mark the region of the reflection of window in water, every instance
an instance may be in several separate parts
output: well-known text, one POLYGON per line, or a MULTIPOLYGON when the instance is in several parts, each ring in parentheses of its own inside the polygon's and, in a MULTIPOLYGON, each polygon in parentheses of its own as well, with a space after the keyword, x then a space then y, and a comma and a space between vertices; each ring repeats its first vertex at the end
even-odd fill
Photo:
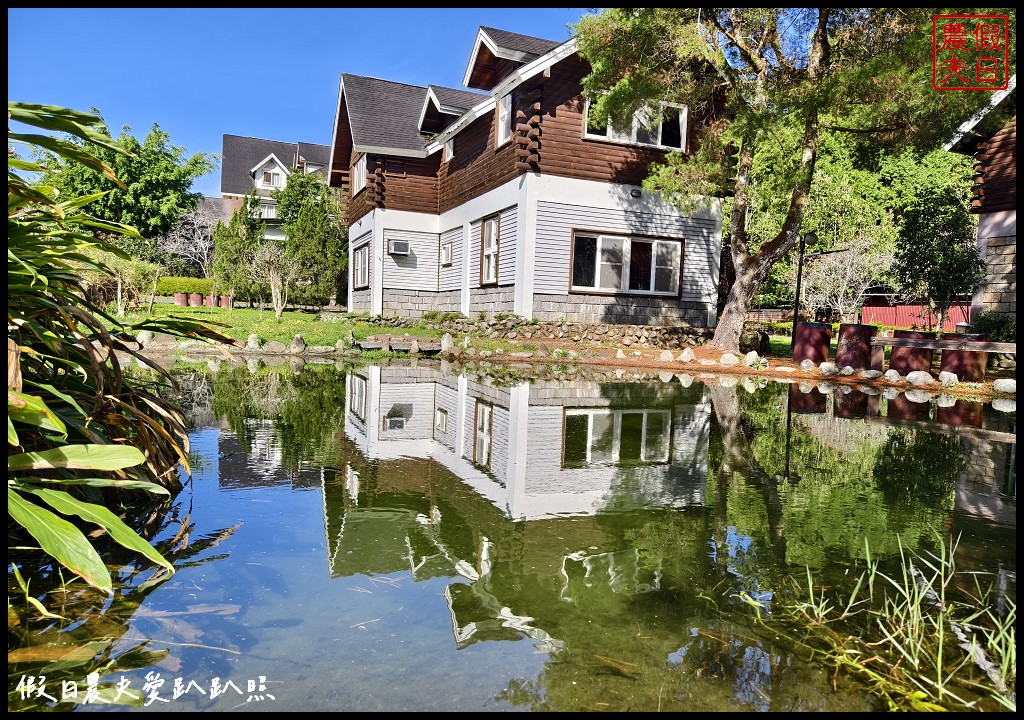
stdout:
POLYGON ((350 375, 349 399, 349 409, 355 416, 361 420, 365 420, 366 412, 366 379, 357 375, 350 375))
POLYGON ((408 420, 412 418, 413 412, 413 404, 395 403, 386 414, 383 420, 383 428, 386 430, 400 430, 404 429, 408 420))
POLYGON ((587 410, 569 410, 565 412, 563 434, 563 467, 582 467, 592 465, 659 463, 668 462, 670 450, 671 411, 667 410, 621 410, 591 409, 587 410))
POLYGON ((474 453, 473 460, 476 465, 489 466, 491 457, 491 440, 493 408, 489 405, 478 402, 476 403, 475 418, 474 453))

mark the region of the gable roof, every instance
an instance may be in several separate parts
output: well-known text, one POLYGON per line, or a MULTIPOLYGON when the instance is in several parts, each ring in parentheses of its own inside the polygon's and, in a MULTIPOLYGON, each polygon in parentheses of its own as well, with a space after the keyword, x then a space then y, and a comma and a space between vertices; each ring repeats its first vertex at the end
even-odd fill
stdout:
MULTIPOLYGON (((222 146, 221 177, 221 193, 244 195, 253 191, 253 169, 273 154, 289 170, 296 166, 300 154, 308 162, 326 167, 330 153, 330 146, 307 143, 292 143, 241 136, 224 134, 222 146)), ((320 171, 325 177, 326 171, 320 171)))
POLYGON ((489 91, 515 68, 522 64, 530 62, 559 46, 563 43, 482 26, 478 30, 477 36, 463 82, 466 87, 489 91))
POLYGON ((272 160, 273 160, 276 165, 283 169, 286 175, 291 175, 291 170, 288 165, 280 160, 276 154, 272 153, 259 162, 252 168, 250 170, 250 175, 253 176, 262 167, 272 160))
POLYGON ((1004 126, 1011 116, 1015 118, 1016 112, 1015 92, 1016 88, 1016 78, 1015 74, 1008 79, 1007 88, 993 93, 988 103, 958 127, 954 134, 942 147, 946 150, 968 155, 976 153, 978 143, 990 138, 1004 126))
POLYGON ((342 94, 347 110, 354 149, 358 152, 370 152, 425 157, 425 139, 419 130, 419 119, 428 88, 408 84, 342 73, 342 94))
POLYGON ((433 85, 429 85, 424 99, 417 126, 420 131, 426 133, 436 133, 445 129, 456 119, 464 114, 481 101, 487 98, 485 94, 433 85))

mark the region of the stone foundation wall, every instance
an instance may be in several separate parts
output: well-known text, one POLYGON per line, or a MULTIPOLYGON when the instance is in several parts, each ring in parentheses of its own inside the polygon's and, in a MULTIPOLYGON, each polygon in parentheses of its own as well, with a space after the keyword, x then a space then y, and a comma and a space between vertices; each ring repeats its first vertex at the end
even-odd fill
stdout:
POLYGON ((383 302, 383 316, 418 318, 428 311, 443 312, 459 312, 461 307, 459 290, 438 292, 411 290, 399 290, 385 288, 383 302))
POLYGON ((471 316, 476 316, 483 311, 489 318, 501 313, 512 313, 514 305, 514 289, 511 285, 502 287, 470 288, 470 303, 469 308, 471 316))
POLYGON ((352 291, 352 306, 347 309, 351 312, 363 313, 364 312, 368 313, 371 309, 371 296, 369 288, 361 290, 352 291))
POLYGON ((981 297, 980 311, 987 313, 1002 313, 1016 315, 1016 288, 1015 265, 1016 235, 1015 236, 987 238, 986 243, 986 264, 987 270, 981 297))
POLYGON ((548 295, 535 294, 533 314, 536 319, 543 321, 563 321, 575 323, 591 323, 638 325, 673 325, 684 324, 696 327, 708 327, 708 307, 702 303, 671 298, 640 296, 548 295))

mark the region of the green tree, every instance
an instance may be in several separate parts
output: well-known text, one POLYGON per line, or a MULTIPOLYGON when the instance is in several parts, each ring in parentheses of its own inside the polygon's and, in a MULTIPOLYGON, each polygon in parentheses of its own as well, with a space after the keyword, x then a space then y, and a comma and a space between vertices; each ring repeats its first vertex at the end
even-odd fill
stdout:
POLYGON ((937 188, 922 197, 905 211, 902 219, 893 268, 893 274, 901 290, 911 299, 926 302, 936 318, 936 336, 941 337, 946 314, 950 306, 965 294, 973 292, 985 275, 985 266, 976 244, 976 224, 966 205, 963 194, 948 188, 937 188))
POLYGON ((116 143, 127 150, 128 154, 119 153, 103 146, 86 146, 79 141, 72 140, 112 171, 123 182, 123 187, 81 163, 79 159, 51 154, 41 162, 48 170, 39 182, 56 189, 66 196, 76 197, 106 193, 90 205, 92 214, 98 218, 136 228, 141 238, 113 237, 116 244, 133 256, 153 262, 162 259, 154 239, 172 228, 180 215, 195 209, 200 195, 191 191, 193 181, 216 168, 216 157, 205 152, 187 156, 185 148, 172 145, 169 134, 154 123, 150 131, 140 143, 125 125, 116 143))
POLYGON ((226 226, 218 220, 212 232, 214 248, 213 276, 215 288, 220 292, 233 297, 244 297, 252 301, 257 291, 250 278, 249 267, 256 251, 263 240, 267 225, 260 217, 260 197, 254 192, 244 198, 242 206, 235 210, 226 226))
POLYGON ((299 265, 295 297, 300 303, 326 305, 333 297, 342 297, 347 265, 347 232, 344 226, 345 217, 337 191, 329 186, 319 174, 296 172, 289 176, 285 188, 270 193, 277 203, 277 218, 281 220, 286 239, 286 254, 299 265))
MULTIPOLYGON (((795 247, 801 234, 813 229, 805 224, 823 131, 844 134, 859 148, 898 150, 904 147, 933 148, 946 139, 954 127, 989 100, 986 93, 935 92, 919 68, 931 60, 932 20, 942 10, 923 8, 756 8, 734 9, 680 8, 614 8, 584 17, 576 26, 581 56, 592 65, 583 87, 596 104, 596 112, 623 126, 639 110, 661 100, 686 104, 701 130, 691 154, 670 153, 664 163, 654 163, 644 184, 686 207, 733 187, 729 219, 730 253, 736 277, 719 318, 712 345, 736 349, 751 299, 773 267, 795 247), (752 236, 749 225, 758 193, 770 193, 780 205, 781 220, 766 237, 752 236), (738 147, 734 181, 722 147, 728 142, 738 147), (770 168, 771 183, 753 184, 764 163, 770 168)), ((1010 37, 1010 74, 1015 68, 1015 37, 1010 37)), ((1010 15, 1011 35, 1015 28, 1015 10, 1002 10, 1010 15)))

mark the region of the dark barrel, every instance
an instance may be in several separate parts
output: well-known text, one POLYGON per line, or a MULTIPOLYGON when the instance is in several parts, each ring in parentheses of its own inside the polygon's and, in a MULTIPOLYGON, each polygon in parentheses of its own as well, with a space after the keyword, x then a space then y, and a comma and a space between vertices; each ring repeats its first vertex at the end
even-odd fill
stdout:
POLYGON ((841 323, 839 329, 835 361, 836 367, 841 368, 849 366, 856 370, 861 370, 870 368, 871 352, 871 339, 875 337, 878 331, 878 327, 874 325, 854 323, 841 323))
POLYGON ((830 356, 830 346, 832 335, 832 326, 826 323, 810 322, 798 322, 796 329, 796 333, 793 346, 793 360, 799 363, 808 358, 817 365, 828 360, 830 356))
MULTIPOLYGON (((898 371, 901 375, 906 375, 913 371, 919 371, 930 372, 933 350, 924 348, 892 347, 888 368, 898 371)), ((918 339, 926 340, 935 338, 934 333, 907 330, 894 330, 893 338, 918 339)))
MULTIPOLYGON (((988 353, 978 351, 945 349, 941 351, 940 370, 953 373, 963 382, 984 382, 988 353)), ((975 334, 967 333, 949 333, 943 335, 943 340, 959 340, 988 341, 988 335, 979 333, 975 334)))

